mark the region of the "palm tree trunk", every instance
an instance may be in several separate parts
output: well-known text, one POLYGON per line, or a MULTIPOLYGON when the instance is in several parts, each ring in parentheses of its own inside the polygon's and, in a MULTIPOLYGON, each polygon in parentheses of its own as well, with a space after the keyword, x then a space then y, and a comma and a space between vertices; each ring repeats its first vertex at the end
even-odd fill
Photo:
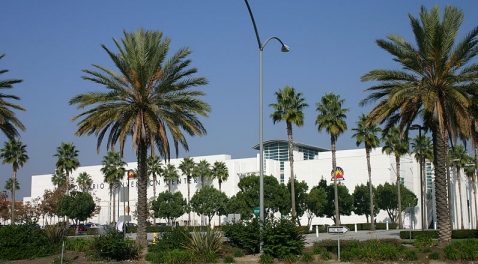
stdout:
MULTIPOLYGON (((373 201, 374 203, 373 194, 373 188, 371 176, 371 172, 370 155, 370 147, 366 146, 366 153, 367 165, 369 180, 369 186, 370 206, 370 220, 371 224, 370 229, 371 231, 375 231, 374 218, 374 206, 373 201)), ((368 221, 368 216, 367 218, 367 223, 368 221)))
POLYGON ((457 172, 457 177, 459 193, 460 205, 460 210, 459 208, 460 213, 461 225, 461 229, 464 229, 463 212, 462 200, 461 185, 461 177, 460 168, 458 167, 456 168, 457 172))
POLYGON ((334 178, 334 195, 335 215, 335 225, 338 226, 340 225, 340 219, 338 195, 337 179, 336 174, 336 141, 334 136, 331 136, 332 159, 332 166, 334 178))
MULTIPOLYGON (((190 203, 190 186, 191 176, 189 175, 187 175, 187 180, 188 196, 188 207, 190 203)), ((191 212, 188 212, 188 226, 192 225, 191 224, 191 212)))
POLYGON ((475 211, 475 217, 476 227, 474 228, 478 229, 478 215, 477 198, 476 187, 477 181, 478 163, 478 137, 474 137, 475 139, 474 147, 475 161, 474 159, 475 165, 475 170, 473 176, 473 188, 475 211))
POLYGON ((447 149, 446 138, 439 129, 437 121, 433 122, 431 127, 432 131, 432 138, 434 147, 434 162, 433 160, 435 171, 435 189, 436 209, 439 238, 439 242, 441 246, 448 245, 451 241, 451 232, 450 217, 448 203, 449 198, 447 191, 447 180, 446 165, 447 155, 446 157, 447 149))
POLYGON ((109 209, 109 222, 112 223, 113 223, 112 220, 112 199, 113 195, 111 185, 110 186, 110 194, 109 209))
POLYGON ((15 223, 15 196, 16 178, 16 170, 13 171, 12 180, 12 187, 11 192, 12 196, 11 201, 11 225, 14 225, 15 223))
POLYGON ((138 184, 138 205, 137 209, 138 215, 138 221, 137 236, 136 240, 142 247, 146 248, 148 243, 147 240, 146 226, 147 214, 147 173, 146 175, 147 146, 144 141, 140 140, 138 147, 137 153, 138 163, 138 173, 139 171, 137 186, 138 184))
POLYGON ((397 184, 397 189, 398 207, 398 215, 399 225, 399 229, 403 229, 402 212, 401 193, 400 171, 400 156, 396 155, 395 154, 396 168, 396 172, 397 180, 396 178, 397 184))
MULTIPOLYGON (((153 185, 153 201, 156 201, 156 184, 157 178, 155 173, 153 171, 153 182, 154 180, 153 185)), ((153 224, 155 227, 156 223, 156 217, 153 216, 153 224)))
POLYGON ((113 222, 116 223, 116 186, 113 186, 113 222))
POLYGON ((292 126, 290 122, 287 122, 287 131, 288 137, 289 153, 290 173, 290 178, 291 194, 291 198, 292 212, 291 210, 292 218, 296 221, 297 221, 296 216, 296 207, 295 186, 295 178, 293 166, 294 165, 293 150, 293 141, 292 130, 292 126))

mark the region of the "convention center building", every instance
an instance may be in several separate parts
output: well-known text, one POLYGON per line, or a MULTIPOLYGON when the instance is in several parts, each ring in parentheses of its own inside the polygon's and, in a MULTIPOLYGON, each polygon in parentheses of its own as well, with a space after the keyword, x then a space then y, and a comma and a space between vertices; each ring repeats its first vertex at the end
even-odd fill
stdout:
MULTIPOLYGON (((310 189, 318 184, 322 178, 327 180, 327 184, 333 183, 331 176, 332 163, 330 150, 310 145, 294 142, 294 172, 297 180, 306 182, 310 189)), ((229 178, 221 184, 221 189, 230 197, 239 192, 238 183, 242 177, 252 174, 259 175, 259 156, 248 158, 234 159, 229 155, 221 154, 217 155, 192 157, 196 163, 204 159, 211 164, 217 161, 223 161, 228 168, 229 178)), ((337 177, 348 189, 351 194, 357 185, 366 184, 368 180, 368 175, 365 149, 353 149, 349 150, 337 150, 336 159, 341 175, 337 177)), ((86 172, 94 179, 89 192, 99 200, 100 212, 87 221, 104 224, 112 222, 109 189, 109 184, 104 181, 104 175, 100 172, 102 165, 78 167, 69 177, 77 178, 80 173, 86 172)), ((264 142, 264 175, 274 175, 280 183, 286 183, 290 176, 290 165, 288 161, 288 140, 270 140, 264 142)), ((381 147, 371 151, 372 182, 375 187, 386 182, 396 183, 396 170, 395 156, 382 153, 381 147)), ((400 181, 418 197, 420 196, 420 165, 411 155, 405 155, 400 158, 400 181)), ((129 202, 116 202, 116 219, 124 219, 122 215, 132 215, 131 222, 136 222, 135 214, 137 199, 137 183, 135 179, 128 179, 127 172, 121 183, 121 187, 129 189, 129 202), (127 204, 129 204, 130 214, 127 213, 127 204)), ((433 174, 432 165, 427 161, 423 174, 427 199, 425 209, 427 226, 432 227, 436 218, 434 201, 433 174)), ((25 203, 35 198, 42 197, 46 189, 54 190, 54 186, 51 181, 52 174, 31 176, 31 196, 23 198, 25 203)), ((420 202, 416 207, 408 208, 404 204, 404 227, 421 228, 421 215, 420 202)), ((178 168, 180 178, 172 183, 171 192, 181 192, 184 198, 187 198, 188 185, 185 177, 178 168)), ((170 189, 163 179, 158 178, 158 181, 149 180, 147 193, 148 197, 153 198, 153 186, 156 186, 156 194, 170 189)), ((355 215, 341 217, 341 223, 366 223, 365 215, 355 215)), ((334 224, 332 219, 315 217, 312 221, 312 225, 334 224)), ((202 187, 199 179, 192 179, 190 185, 191 196, 202 187)), ((375 218, 376 222, 390 222, 387 213, 382 209, 375 218)), ((195 213, 191 213, 191 225, 205 224, 203 219, 195 213)), ((209 224, 217 225, 227 222, 227 216, 215 216, 209 224)), ((186 214, 177 219, 177 224, 182 225, 188 224, 188 215, 186 214)), ((137 165, 136 161, 127 163, 126 170, 135 170, 137 165)), ((205 184, 218 188, 218 181, 206 180, 205 184)), ((178 167, 183 159, 171 159, 170 163, 178 167)), ((301 218, 301 225, 307 225, 307 215, 301 218)), ((464 201, 470 196, 466 190, 462 192, 464 201)), ((460 209, 455 204, 454 216, 460 209)), ((463 176, 462 185, 471 186, 464 184, 468 180, 463 176)), ((164 219, 156 219, 155 223, 164 222, 164 219)), ((463 211, 469 212, 468 208, 465 203, 463 211)), ((259 149, 259 145, 255 145, 254 149, 259 149)), ((457 177, 453 172, 451 177, 457 177)), ((470 219, 470 224, 475 220, 470 219)))

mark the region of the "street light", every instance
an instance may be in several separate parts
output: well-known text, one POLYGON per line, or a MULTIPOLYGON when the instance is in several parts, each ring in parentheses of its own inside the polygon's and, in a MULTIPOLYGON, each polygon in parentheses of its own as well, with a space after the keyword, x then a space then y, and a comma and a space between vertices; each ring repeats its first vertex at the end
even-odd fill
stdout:
MULTIPOLYGON (((260 188, 259 192, 260 204, 260 220, 264 222, 264 170, 263 143, 263 72, 263 50, 269 41, 273 39, 277 40, 281 45, 281 52, 289 52, 289 47, 282 42, 279 38, 274 36, 270 37, 263 43, 261 42, 257 28, 252 11, 247 0, 244 0, 248 10, 254 29, 259 49, 259 87, 259 152, 260 160, 259 158, 260 176, 260 188)), ((262 230, 262 223, 261 228, 262 230)))
POLYGON ((421 143, 421 131, 425 128, 417 124, 412 124, 414 125, 410 126, 410 130, 418 130, 419 134, 418 143, 419 151, 419 155, 420 161, 419 159, 420 173, 420 195, 421 219, 422 224, 420 229, 424 230, 424 226, 426 221, 425 217, 424 204, 424 198, 423 194, 424 192, 423 187, 424 189, 423 178, 423 159, 422 155, 423 153, 421 143))

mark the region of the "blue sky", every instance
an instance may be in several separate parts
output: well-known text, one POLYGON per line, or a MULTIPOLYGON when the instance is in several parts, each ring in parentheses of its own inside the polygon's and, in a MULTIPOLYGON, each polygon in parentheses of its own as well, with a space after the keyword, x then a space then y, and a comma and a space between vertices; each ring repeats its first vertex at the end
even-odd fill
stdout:
MULTIPOLYGON (((230 154, 234 158, 254 157, 258 152, 251 147, 259 141, 259 101, 258 97, 259 77, 259 50, 249 15, 244 0, 127 1, 123 0, 87 1, 10 1, 4 4, 0 22, 3 26, 0 54, 7 54, 0 62, 0 69, 8 69, 10 73, 4 74, 0 78, 19 78, 25 80, 7 92, 21 97, 19 104, 28 110, 17 114, 28 130, 20 135, 31 159, 18 172, 21 190, 16 193, 18 198, 30 195, 30 179, 32 175, 54 173, 56 160, 53 156, 62 142, 73 142, 79 150, 79 159, 82 166, 99 164, 106 153, 105 145, 97 155, 95 137, 75 137, 76 123, 70 121, 71 117, 79 113, 75 106, 68 106, 69 99, 80 93, 105 89, 104 87, 81 79, 83 69, 92 69, 92 63, 112 68, 112 64, 100 45, 104 44, 114 50, 113 38, 120 39, 124 30, 133 31, 139 28, 163 31, 163 35, 171 38, 171 54, 181 47, 190 47, 193 52, 189 57, 199 70, 197 75, 209 78, 209 84, 201 88, 208 94, 203 98, 213 107, 209 118, 202 120, 208 132, 207 136, 188 138, 190 149, 188 153, 181 149, 179 157, 221 154, 230 154)), ((375 68, 397 68, 390 55, 379 48, 374 41, 393 33, 412 41, 413 37, 410 29, 408 13, 417 16, 422 4, 429 9, 436 4, 443 8, 448 2, 466 12, 461 36, 478 25, 478 19, 474 14, 478 7, 478 1, 407 0, 403 1, 321 1, 249 0, 262 41, 275 35, 290 47, 290 53, 281 53, 279 43, 270 41, 264 50, 264 139, 286 139, 285 123, 273 124, 269 116, 273 110, 267 106, 275 100, 274 92, 288 85, 303 93, 309 106, 305 111, 305 125, 301 128, 294 128, 294 141, 329 148, 331 138, 324 132, 318 133, 315 121, 317 114, 315 105, 326 92, 333 92, 345 99, 345 107, 350 109, 347 118, 349 130, 338 139, 338 149, 356 149, 351 129, 355 127, 358 116, 368 111, 371 106, 360 108, 357 103, 367 95, 362 91, 372 84, 360 82, 360 76, 375 68)), ((0 191, 11 174, 11 165, 0 165, 0 191)), ((129 146, 124 153, 126 162, 137 161, 133 152, 129 146)))

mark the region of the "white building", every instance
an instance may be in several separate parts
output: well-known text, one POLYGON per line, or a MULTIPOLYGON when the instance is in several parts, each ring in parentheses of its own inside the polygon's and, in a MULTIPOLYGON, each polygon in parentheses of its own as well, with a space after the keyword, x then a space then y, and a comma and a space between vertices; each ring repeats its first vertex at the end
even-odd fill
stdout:
MULTIPOLYGON (((295 143, 294 156, 294 170, 297 181, 304 181, 308 184, 309 189, 318 184, 322 177, 326 179, 329 184, 333 182, 331 178, 331 152, 326 149, 299 143, 295 143)), ((193 156, 195 162, 205 159, 211 164, 217 161, 224 161, 229 171, 229 179, 222 183, 222 190, 230 197, 238 192, 237 184, 242 176, 254 173, 259 175, 259 156, 251 158, 237 159, 232 159, 230 155, 193 156)), ((354 149, 336 151, 337 166, 343 168, 344 178, 342 182, 352 194, 356 185, 366 184, 368 180, 368 174, 365 153, 365 149, 354 149)), ((264 142, 264 175, 273 175, 282 183, 289 178, 290 170, 286 140, 271 140, 264 142)), ((70 177, 77 178, 80 173, 87 172, 93 180, 90 193, 100 199, 101 212, 89 220, 101 224, 110 222, 109 185, 103 181, 104 177, 100 171, 102 165, 81 167, 74 171, 70 177)), ((381 153, 381 147, 371 151, 372 185, 377 186, 386 182, 392 183, 396 182, 395 157, 381 153)), ((420 166, 409 154, 400 158, 401 165, 400 170, 401 182, 419 197, 420 193, 420 166)), ((32 175, 32 182, 31 197, 24 197, 25 202, 37 197, 42 197, 46 189, 54 189, 51 179, 51 175, 32 175)), ((427 221, 431 227, 436 220, 433 200, 433 175, 431 165, 427 162, 426 171, 423 172, 427 193, 431 194, 427 208, 427 221)), ((465 177, 462 181, 462 192, 463 206, 462 211, 466 213, 464 219, 466 229, 470 226, 468 222, 473 223, 475 214, 471 213, 474 206, 468 206, 467 200, 471 205, 471 185, 465 177)), ((404 222, 404 226, 410 225, 416 228, 421 228, 420 202, 416 207, 408 209, 410 222, 404 222)), ((187 198, 187 189, 186 176, 182 175, 179 180, 173 182, 172 192, 180 191, 183 197, 187 198)), ((129 201, 131 212, 135 211, 137 199, 137 191, 136 180, 129 180, 130 196, 129 201)), ((159 178, 156 182, 149 181, 148 190, 148 197, 153 197, 153 185, 156 185, 156 193, 167 191, 169 187, 159 178)), ((341 223, 366 223, 366 217, 352 214, 351 216, 341 216, 341 223)), ((460 227, 458 221, 460 221, 457 199, 454 199, 454 228, 460 227)), ((191 196, 201 187, 201 181, 197 179, 190 182, 191 196)), ((312 224, 333 224, 332 220, 328 218, 314 218, 312 224)), ((389 220, 386 212, 382 211, 375 218, 376 222, 384 222, 389 220)), ((125 214, 127 203, 119 203, 119 208, 116 208, 116 214, 121 216, 125 214)), ((200 217, 196 213, 191 213, 191 225, 197 225, 201 223, 200 217)), ((187 224, 188 215, 186 214, 176 220, 181 225, 187 224)), ((211 224, 217 225, 224 222, 224 218, 214 217, 211 224)), ((171 159, 170 163, 178 167, 183 159, 171 159)), ((136 169, 136 162, 128 163, 127 169, 136 169)), ((129 185, 126 174, 121 186, 125 187, 129 185)), ((301 220, 302 225, 307 225, 307 218, 305 214, 301 220)), ((214 180, 205 183, 211 184, 218 188, 218 182, 214 180)), ((456 183, 453 194, 458 194, 456 183)), ((402 205, 403 209, 407 209, 407 205, 402 205)), ((452 178, 457 175, 452 171, 452 178)), ((136 222, 134 216, 131 222, 136 222)), ((258 150, 258 145, 254 146, 258 150)))

